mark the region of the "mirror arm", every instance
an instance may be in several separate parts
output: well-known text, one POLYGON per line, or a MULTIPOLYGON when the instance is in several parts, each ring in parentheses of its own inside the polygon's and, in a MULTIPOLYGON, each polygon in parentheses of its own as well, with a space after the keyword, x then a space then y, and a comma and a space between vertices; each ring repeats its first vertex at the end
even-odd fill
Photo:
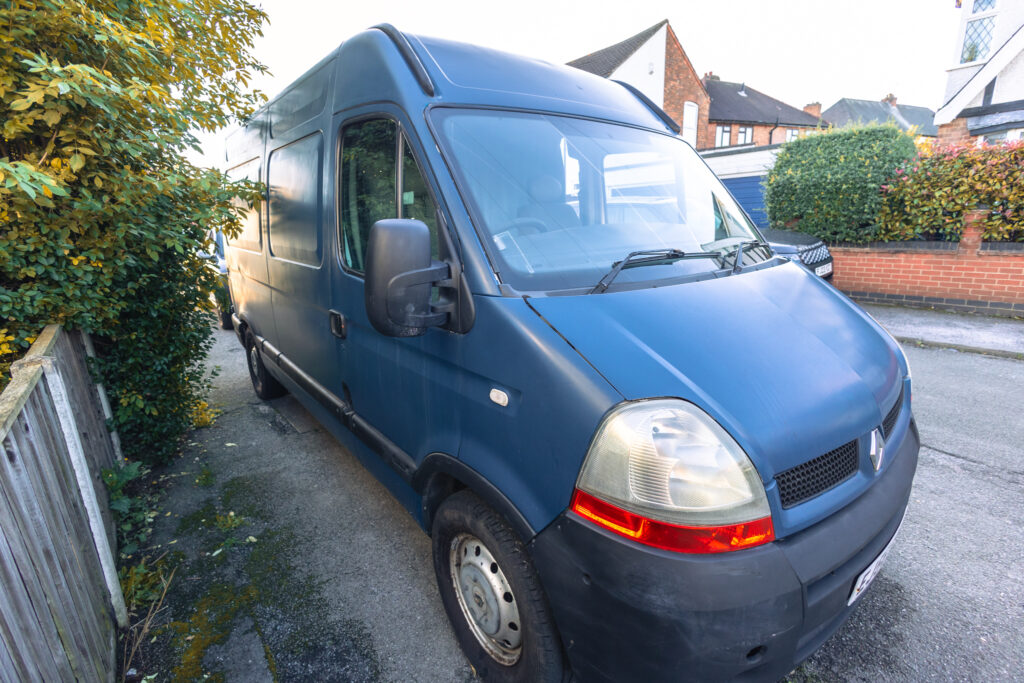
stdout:
MULTIPOLYGON (((452 286, 451 273, 451 267, 449 263, 434 262, 430 267, 406 272, 391 279, 387 286, 387 295, 390 300, 393 290, 407 289, 414 286, 429 284, 441 287, 452 286)), ((433 327, 445 324, 453 306, 448 305, 441 307, 431 307, 431 312, 426 314, 408 314, 404 324, 417 327, 433 327)))

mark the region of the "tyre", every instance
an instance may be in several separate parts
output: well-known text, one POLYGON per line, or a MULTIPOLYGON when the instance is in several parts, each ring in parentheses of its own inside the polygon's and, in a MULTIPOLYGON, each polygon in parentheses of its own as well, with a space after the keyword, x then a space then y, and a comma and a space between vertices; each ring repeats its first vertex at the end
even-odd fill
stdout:
POLYGON ((234 326, 232 320, 230 311, 217 308, 217 314, 220 328, 226 330, 232 330, 234 326))
POLYGON ((561 645, 542 587, 523 544, 499 515, 472 492, 463 489, 445 500, 435 514, 432 530, 434 567, 443 604, 463 651, 482 680, 517 682, 563 681, 565 667, 561 645))
POLYGON ((246 333, 246 353, 248 369, 254 390, 259 398, 267 400, 279 397, 286 393, 286 389, 266 370, 254 336, 251 331, 246 333))

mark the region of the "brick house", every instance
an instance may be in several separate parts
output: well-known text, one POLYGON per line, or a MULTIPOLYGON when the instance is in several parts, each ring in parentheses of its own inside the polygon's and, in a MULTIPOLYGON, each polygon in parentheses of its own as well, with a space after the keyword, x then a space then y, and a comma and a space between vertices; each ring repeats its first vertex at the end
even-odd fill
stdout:
POLYGON ((820 104, 808 114, 743 85, 724 82, 711 75, 703 80, 698 76, 667 19, 623 41, 569 62, 571 66, 614 80, 626 82, 638 89, 680 123, 682 137, 697 149, 737 145, 766 145, 791 139, 802 129, 812 129, 819 124, 820 104))
POLYGON ((789 105, 741 83, 727 82, 710 73, 705 75, 703 84, 710 97, 709 118, 709 147, 717 148, 744 145, 762 146, 785 142, 795 139, 803 132, 815 130, 822 124, 820 103, 809 104, 802 110, 789 105))
POLYGON ((838 128, 859 123, 883 123, 891 122, 904 131, 914 130, 919 138, 935 139, 938 133, 933 121, 935 112, 926 107, 898 104, 895 96, 891 94, 879 101, 844 98, 839 100, 822 113, 822 118, 830 124, 838 128))
POLYGON ((681 136, 697 149, 710 146, 708 123, 709 97, 667 19, 621 42, 569 62, 568 65, 607 78, 628 83, 642 92, 682 126, 681 136))
POLYGON ((938 141, 943 144, 976 141, 1018 140, 1024 138, 1024 4, 1018 0, 955 0, 962 13, 953 56, 954 66, 947 70, 947 82, 942 105, 936 113, 934 122, 938 127, 938 141))

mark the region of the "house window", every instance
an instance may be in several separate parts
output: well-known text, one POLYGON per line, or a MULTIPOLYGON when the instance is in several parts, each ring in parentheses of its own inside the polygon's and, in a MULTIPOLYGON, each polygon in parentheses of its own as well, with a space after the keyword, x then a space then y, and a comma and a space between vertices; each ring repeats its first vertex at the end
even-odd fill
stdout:
POLYGON ((790 142, 798 139, 800 132, 798 129, 788 129, 786 132, 786 142, 790 142))
POLYGON ((994 25, 994 17, 989 16, 971 21, 967 23, 960 62, 967 63, 981 60, 986 58, 989 52, 994 25))
POLYGON ((992 10, 995 6, 997 0, 974 0, 972 11, 972 13, 978 13, 992 10))
POLYGON ((737 133, 737 145, 753 144, 753 127, 747 126, 739 126, 737 133))
POLYGON ((715 147, 725 147, 730 145, 731 131, 731 126, 727 125, 716 125, 716 132, 715 147))

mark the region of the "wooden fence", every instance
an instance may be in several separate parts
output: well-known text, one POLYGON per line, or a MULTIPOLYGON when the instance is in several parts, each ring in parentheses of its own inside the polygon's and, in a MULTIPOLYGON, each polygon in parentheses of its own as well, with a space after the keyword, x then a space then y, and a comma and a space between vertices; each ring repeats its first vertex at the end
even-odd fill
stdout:
POLYGON ((117 626, 126 626, 126 614, 114 563, 115 535, 100 471, 120 461, 119 444, 104 424, 110 410, 101 386, 91 382, 86 360, 92 349, 87 336, 49 325, 24 358, 12 365, 12 380, 0 396, 0 579, 0 681, 112 681, 116 672, 115 651, 117 626))

